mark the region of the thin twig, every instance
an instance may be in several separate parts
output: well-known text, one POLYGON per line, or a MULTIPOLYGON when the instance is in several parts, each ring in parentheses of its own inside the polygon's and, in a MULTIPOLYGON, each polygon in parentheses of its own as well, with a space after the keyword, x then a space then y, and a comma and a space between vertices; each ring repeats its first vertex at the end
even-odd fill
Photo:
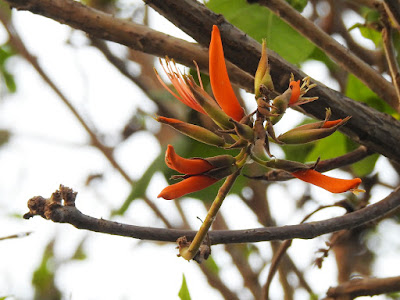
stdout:
POLYGON ((397 61, 394 47, 393 42, 392 29, 388 19, 382 18, 384 26, 382 30, 382 36, 384 49, 386 57, 389 67, 390 74, 392 79, 392 82, 395 88, 397 96, 397 102, 396 100, 397 107, 397 111, 400 107, 400 74, 399 67, 397 61))
POLYGON ((1 237, 0 236, 0 241, 12 239, 25 237, 30 235, 33 232, 22 232, 24 233, 20 233, 7 236, 1 237))
POLYGON ((398 1, 396 0, 383 0, 383 1, 385 8, 386 12, 387 11, 397 30, 400 31, 400 6, 398 1))
MULTIPOLYGON (((266 282, 263 288, 264 297, 263 298, 267 300, 269 299, 269 291, 270 285, 275 274, 282 259, 291 245, 293 240, 285 240, 280 246, 278 250, 274 254, 274 256, 272 260, 266 282)), ((321 206, 303 218, 303 220, 299 223, 301 224, 308 220, 312 215, 321 210, 329 207, 333 207, 333 205, 329 205, 325 206, 321 206)))

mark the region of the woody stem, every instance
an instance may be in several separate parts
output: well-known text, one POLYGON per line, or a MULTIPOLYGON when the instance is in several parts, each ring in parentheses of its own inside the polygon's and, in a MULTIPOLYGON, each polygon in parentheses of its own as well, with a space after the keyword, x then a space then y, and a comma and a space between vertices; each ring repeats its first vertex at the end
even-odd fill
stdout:
POLYGON ((227 177, 224 183, 219 190, 208 212, 206 217, 199 230, 196 234, 193 240, 188 248, 184 248, 180 250, 180 255, 187 260, 191 260, 195 256, 198 251, 212 224, 221 206, 223 201, 231 189, 237 177, 240 175, 241 169, 239 169, 235 172, 227 177))

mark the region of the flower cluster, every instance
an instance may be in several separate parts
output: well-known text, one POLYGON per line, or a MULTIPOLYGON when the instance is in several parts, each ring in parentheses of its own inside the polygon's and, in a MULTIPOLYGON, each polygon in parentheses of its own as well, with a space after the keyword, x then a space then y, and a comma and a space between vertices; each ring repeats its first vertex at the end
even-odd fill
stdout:
POLYGON ((308 77, 296 81, 292 74, 287 91, 270 100, 268 95, 275 90, 270 73, 265 42, 263 42, 262 54, 255 77, 255 93, 257 104, 257 110, 246 115, 237 98, 231 85, 226 68, 222 43, 219 29, 215 24, 212 31, 209 52, 209 71, 210 81, 214 98, 205 91, 199 75, 200 85, 196 84, 192 77, 181 73, 177 68, 174 61, 167 58, 164 65, 161 61, 164 70, 176 91, 172 91, 162 80, 157 73, 158 78, 165 88, 180 101, 191 108, 208 117, 220 128, 216 131, 212 131, 206 128, 175 119, 159 116, 155 119, 160 122, 171 126, 180 132, 203 143, 226 149, 242 149, 237 156, 225 155, 206 158, 184 158, 175 153, 173 146, 169 145, 166 152, 165 160, 168 167, 182 174, 172 178, 182 180, 163 189, 158 197, 166 199, 174 199, 205 188, 241 169, 246 162, 253 161, 270 168, 279 169, 289 172, 295 177, 334 193, 340 193, 348 191, 357 192, 362 180, 358 178, 348 180, 329 177, 316 171, 315 166, 311 167, 298 162, 277 159, 270 153, 269 142, 281 144, 302 144, 314 141, 329 136, 348 121, 350 117, 330 121, 331 111, 327 110, 325 120, 300 126, 278 136, 275 135, 273 126, 280 121, 286 110, 291 107, 314 101, 318 97, 304 97, 307 92, 315 86, 308 77), (224 134, 228 134, 230 139, 224 138, 224 134))

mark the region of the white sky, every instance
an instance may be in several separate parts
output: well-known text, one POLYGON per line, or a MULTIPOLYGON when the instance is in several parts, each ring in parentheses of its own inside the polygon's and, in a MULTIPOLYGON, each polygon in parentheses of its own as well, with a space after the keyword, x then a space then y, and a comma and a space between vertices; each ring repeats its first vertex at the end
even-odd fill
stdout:
MULTIPOLYGON (((85 145, 88 140, 87 135, 64 105, 27 63, 19 59, 15 59, 10 63, 15 71, 18 93, 0 99, 0 128, 10 129, 14 134, 9 145, 0 149, 0 206, 1 210, 0 227, 0 237, 20 232, 33 231, 29 237, 0 242, 0 296, 14 295, 16 299, 29 299, 33 296, 30 284, 33 271, 40 262, 44 246, 56 236, 56 253, 60 263, 71 255, 83 237, 88 237, 84 247, 89 259, 63 264, 56 278, 57 283, 68 299, 176 299, 184 273, 193 299, 221 299, 219 293, 210 288, 194 261, 189 263, 175 256, 177 252, 174 244, 163 245, 101 234, 80 231, 67 224, 55 224, 37 217, 27 221, 9 215, 27 213, 26 203, 29 198, 36 195, 49 196, 62 183, 78 191, 77 206, 82 212, 95 217, 108 217, 110 209, 120 207, 131 189, 97 150, 85 145), (83 186, 88 174, 103 172, 107 175, 102 182, 88 187, 83 186)), ((55 22, 27 12, 18 12, 15 16, 16 26, 28 48, 38 59, 50 76, 85 117, 112 140, 118 140, 117 134, 138 107, 152 115, 154 107, 138 89, 105 62, 101 54, 85 45, 83 35, 55 22), (65 42, 70 38, 78 47, 73 47, 65 42)), ((117 159, 133 178, 138 178, 148 165, 159 153, 159 148, 150 134, 137 134, 120 146, 116 152, 117 159)), ((280 184, 270 189, 271 209, 279 224, 297 224, 304 214, 297 213, 292 197, 305 189, 303 184, 293 181, 289 194, 280 184)), ((229 197, 223 206, 222 212, 231 227, 237 229, 259 227, 254 217, 235 197, 229 197)), ((323 246, 327 236, 310 241, 295 241, 289 252, 302 269, 311 270, 313 255, 316 249, 323 246)), ((239 292, 242 299, 249 299, 248 291, 241 291, 241 279, 236 270, 229 266, 230 259, 222 250, 223 246, 215 246, 213 250, 213 257, 221 267, 228 286, 239 292)), ((119 221, 143 226, 163 226, 141 200, 137 200, 119 221)), ((334 266, 334 261, 328 258, 324 269, 310 272, 309 282, 321 296, 335 280, 334 266), (317 277, 324 279, 319 283, 314 284, 317 277)), ((159 175, 151 183, 149 196, 167 216, 177 214, 172 202, 154 198, 156 194, 166 183, 159 175)), ((200 225, 197 216, 204 218, 206 212, 197 202, 189 200, 182 203, 188 213, 188 217, 195 226, 200 225)), ((391 233, 397 228, 388 222, 379 228, 385 233, 377 247, 385 247, 393 241, 391 233)), ((157 17, 156 28, 177 36, 183 36, 176 28, 159 18, 157 14, 151 13, 150 19, 157 17)), ((313 196, 321 203, 330 203, 339 198, 319 189, 312 189, 313 196)), ((388 251, 384 259, 392 266, 399 265, 400 261, 396 251, 388 251)), ((383 269, 381 263, 376 276, 398 275, 397 270, 383 269)), ((257 245, 268 260, 272 255, 266 242, 257 245)), ((331 211, 317 215, 316 219, 339 215, 342 211, 331 211)), ((391 173, 386 161, 378 162, 387 171, 384 175, 391 184, 391 173)), ((376 192, 375 201, 388 194, 389 190, 382 189, 376 192)), ((281 293, 274 281, 273 292, 275 299, 280 299, 281 293)), ((301 290, 296 299, 309 299, 301 290)), ((323 81, 325 75, 313 75, 317 79, 323 81)), ((316 69, 312 66, 306 72, 316 69)), ((5 40, 2 32, 0 39, 5 40)))

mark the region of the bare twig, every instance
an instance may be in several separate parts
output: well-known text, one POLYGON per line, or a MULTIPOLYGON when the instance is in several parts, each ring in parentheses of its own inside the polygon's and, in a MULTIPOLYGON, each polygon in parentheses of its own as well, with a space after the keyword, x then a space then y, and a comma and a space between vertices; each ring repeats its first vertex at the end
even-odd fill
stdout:
MULTIPOLYGON (((275 274, 282 259, 291 245, 293 240, 287 240, 282 243, 281 244, 278 250, 274 254, 274 256, 272 260, 266 282, 263 288, 263 293, 264 297, 263 298, 267 300, 269 299, 269 291, 270 285, 275 274)), ((299 223, 301 224, 303 223, 308 219, 314 214, 319 211, 325 208, 332 207, 335 205, 329 205, 327 206, 321 206, 303 218, 303 220, 299 223)))
POLYGON ((400 6, 398 1, 396 0, 383 0, 384 5, 386 10, 389 14, 396 28, 396 29, 400 31, 400 6))
MULTIPOLYGON (((284 240, 297 238, 304 239, 310 239, 325 234, 345 229, 352 229, 381 217, 400 207, 400 186, 395 191, 379 202, 366 207, 360 210, 338 217, 316 222, 305 223, 297 225, 290 225, 279 227, 268 227, 240 230, 231 230, 209 231, 210 244, 244 243, 277 240, 284 240)), ((51 198, 47 199, 40 196, 33 197, 28 202, 28 207, 30 211, 24 215, 24 219, 39 215, 54 222, 63 223, 68 223, 79 229, 83 229, 98 232, 146 240, 174 242, 180 237, 186 236, 188 240, 192 240, 197 231, 146 227, 123 224, 102 219, 95 218, 82 214, 75 206, 75 195, 72 201, 64 201, 63 206, 60 196, 54 196, 54 194, 69 194, 73 193, 71 189, 61 186, 60 191, 56 191, 51 198)))
POLYGON ((30 235, 33 232, 22 232, 24 233, 20 233, 7 236, 1 237, 0 236, 0 241, 12 239, 25 237, 30 235))
MULTIPOLYGON (((108 14, 86 6, 79 2, 71 0, 31 0, 27 1, 15 0, 10 0, 9 4, 18 9, 30 11, 53 19, 63 24, 67 24, 74 28, 82 30, 94 37, 119 43, 132 49, 162 57, 168 56, 175 59, 179 63, 194 67, 193 60, 196 60, 202 72, 208 73, 208 50, 195 44, 182 40, 129 21, 116 18, 108 14)), ((228 64, 227 67, 232 81, 250 92, 253 90, 253 78, 232 64, 228 64)))
POLYGON ((385 53, 389 68, 390 73, 392 80, 394 86, 396 91, 397 97, 396 106, 397 104, 397 111, 400 107, 400 75, 399 68, 396 57, 395 50, 393 44, 392 29, 390 23, 389 25, 389 20, 385 20, 382 18, 384 26, 382 30, 382 36, 385 53))

